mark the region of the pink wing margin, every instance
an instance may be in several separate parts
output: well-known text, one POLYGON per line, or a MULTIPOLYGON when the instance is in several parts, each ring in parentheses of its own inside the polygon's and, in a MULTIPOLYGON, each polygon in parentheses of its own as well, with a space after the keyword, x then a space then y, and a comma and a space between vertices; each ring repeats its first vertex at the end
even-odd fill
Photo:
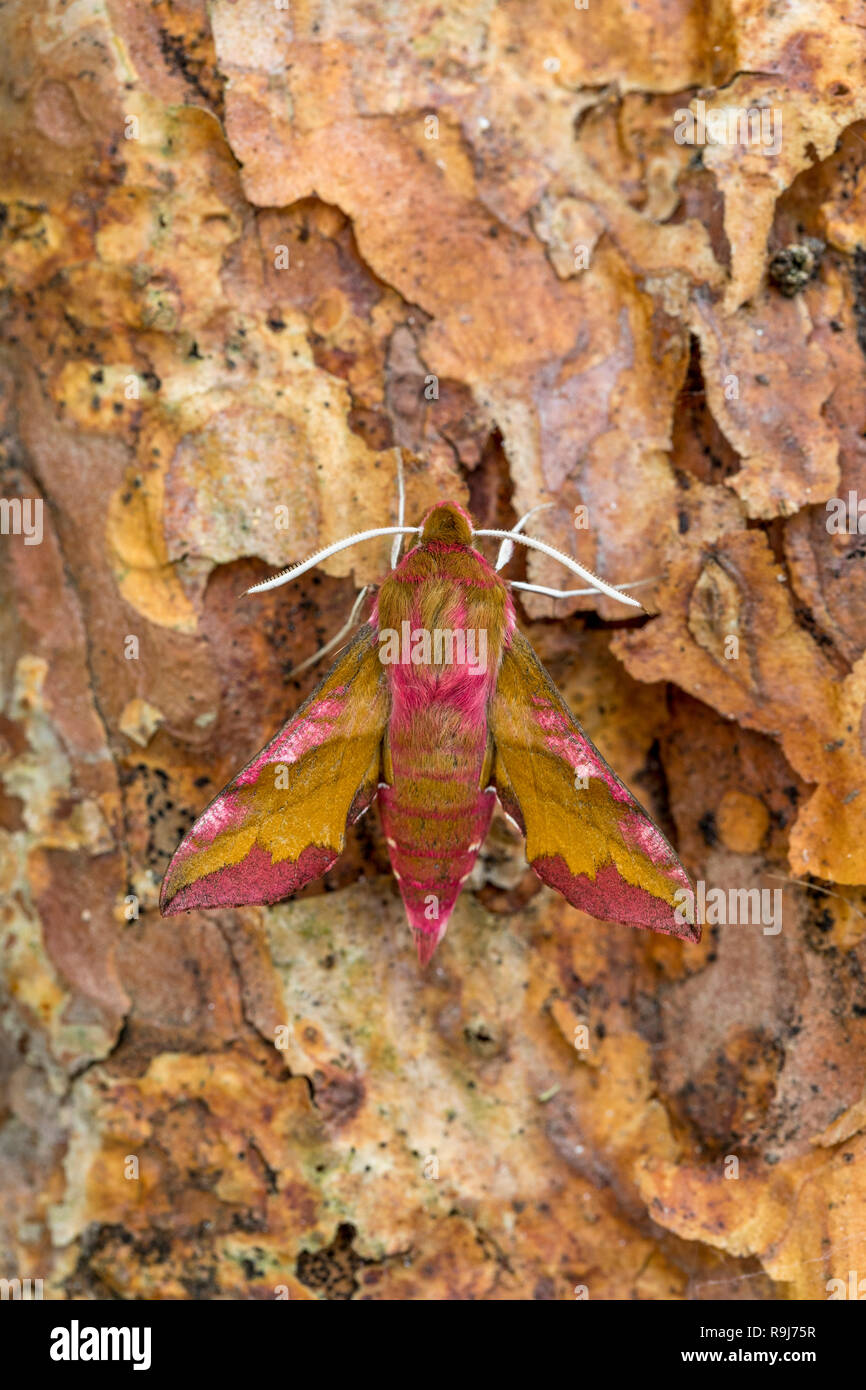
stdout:
POLYGON ((331 868, 344 847, 346 830, 368 807, 376 794, 380 774, 381 746, 390 708, 389 689, 370 623, 365 625, 306 701, 280 731, 215 798, 190 829, 171 860, 162 885, 159 908, 164 916, 192 909, 272 903, 284 899, 331 868))
POLYGON ((496 691, 490 705, 490 726, 495 746, 494 780, 501 805, 525 833, 527 857, 538 876, 575 906, 597 918, 647 929, 699 942, 701 925, 696 922, 694 889, 672 846, 581 730, 526 639, 516 631, 509 650, 503 655, 496 691))

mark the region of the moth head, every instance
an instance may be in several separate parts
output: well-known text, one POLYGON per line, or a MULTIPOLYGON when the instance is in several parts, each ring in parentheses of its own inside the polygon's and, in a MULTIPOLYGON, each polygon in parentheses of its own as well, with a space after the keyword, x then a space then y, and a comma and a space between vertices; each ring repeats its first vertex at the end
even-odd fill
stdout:
POLYGON ((469 546, 472 542, 472 522, 467 512, 457 504, 449 502, 442 502, 434 505, 425 515, 422 522, 420 539, 422 544, 436 541, 469 546))

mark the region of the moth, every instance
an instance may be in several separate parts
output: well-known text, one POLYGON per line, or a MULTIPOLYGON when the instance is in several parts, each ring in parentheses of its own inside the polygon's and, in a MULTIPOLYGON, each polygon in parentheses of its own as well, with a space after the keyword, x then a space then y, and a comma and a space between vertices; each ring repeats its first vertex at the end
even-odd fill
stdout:
POLYGON ((419 527, 385 527, 351 536, 249 591, 270 588, 294 578, 338 550, 378 535, 394 535, 391 571, 380 585, 366 621, 301 708, 199 816, 173 856, 163 882, 159 906, 164 916, 187 910, 275 903, 329 871, 345 846, 346 830, 377 800, 391 861, 422 966, 433 956, 488 830, 496 799, 525 836, 527 857, 538 877, 583 911, 597 918, 698 941, 691 884, 671 845, 595 748, 569 710, 516 622, 511 589, 573 594, 504 580, 499 572, 518 542, 541 550, 592 581, 593 588, 640 609, 638 601, 590 573, 570 557, 521 531, 527 516, 511 531, 477 531, 461 506, 445 501, 430 508, 419 527), (503 544, 495 568, 474 546, 481 536, 499 537, 503 544), (399 559, 401 536, 413 534, 416 543, 399 559))

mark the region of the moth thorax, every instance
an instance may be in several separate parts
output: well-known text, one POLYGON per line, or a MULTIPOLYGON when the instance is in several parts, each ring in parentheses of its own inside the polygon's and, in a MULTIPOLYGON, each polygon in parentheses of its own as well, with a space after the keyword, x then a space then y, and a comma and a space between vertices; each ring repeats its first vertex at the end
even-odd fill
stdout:
POLYGON ((448 502, 442 502, 432 507, 423 520, 421 538, 422 544, 435 541, 470 546, 472 541, 471 522, 467 514, 458 505, 448 502))

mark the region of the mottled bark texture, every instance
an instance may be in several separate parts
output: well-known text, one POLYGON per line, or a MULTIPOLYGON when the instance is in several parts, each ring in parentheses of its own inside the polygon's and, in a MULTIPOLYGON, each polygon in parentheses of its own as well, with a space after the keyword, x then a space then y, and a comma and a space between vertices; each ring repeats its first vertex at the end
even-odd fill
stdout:
MULTIPOLYGON (((250 0, 16 0, 1 7, 2 606, 0 610, 1 1274, 42 1279, 51 1298, 544 1298, 826 1298, 829 1280, 866 1272, 866 658, 864 379, 866 340, 866 32, 845 0, 772 7, 760 0, 506 1, 462 5, 250 0), (500 528, 543 499, 535 531, 616 583, 639 580, 649 616, 635 619, 608 599, 522 601, 518 618, 593 740, 677 846, 690 871, 740 919, 710 924, 699 947, 593 921, 538 885, 501 816, 429 972, 420 973, 374 811, 325 881, 281 906, 160 919, 156 896, 168 858, 191 819, 309 693, 318 673, 290 671, 343 624, 358 587, 383 573, 389 542, 339 555, 289 588, 245 600, 246 585, 342 535, 395 520, 394 444, 405 448, 409 517, 447 495, 500 528), (744 919, 747 889, 780 893, 782 926, 744 919), (715 111, 755 113, 736 143, 702 136, 715 111)), ((568 577, 542 556, 514 557, 510 575, 568 588, 568 577)))

